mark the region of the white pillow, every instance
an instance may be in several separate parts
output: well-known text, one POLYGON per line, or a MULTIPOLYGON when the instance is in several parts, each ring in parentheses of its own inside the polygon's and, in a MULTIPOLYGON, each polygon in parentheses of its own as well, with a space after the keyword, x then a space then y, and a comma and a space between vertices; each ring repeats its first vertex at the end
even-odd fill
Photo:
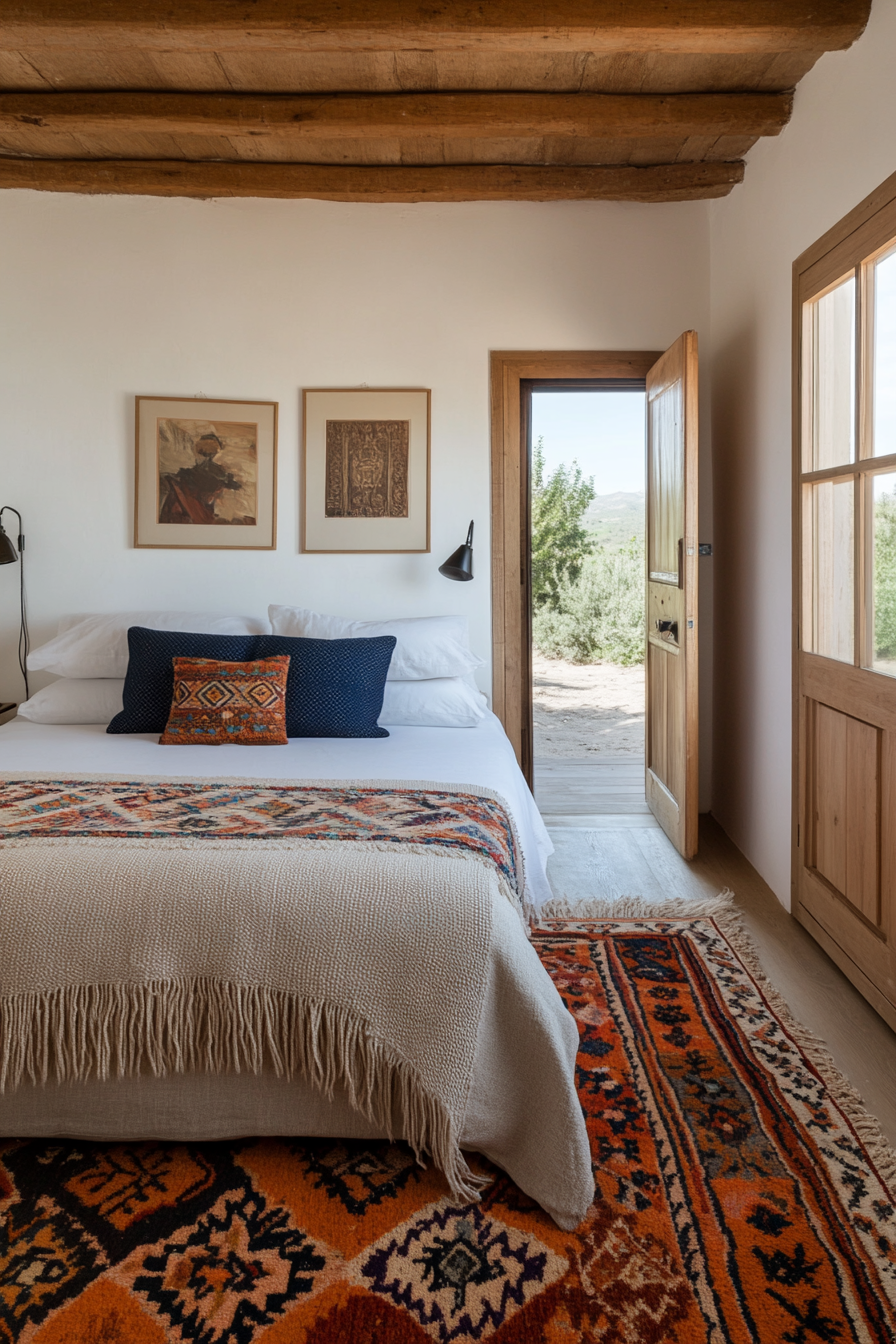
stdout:
POLYGON ((33 695, 18 708, 18 715, 33 722, 47 724, 108 724, 122 708, 123 679, 107 678, 85 679, 64 679, 53 683, 33 695))
POLYGON ((460 616, 439 616, 376 621, 361 621, 326 615, 304 609, 273 605, 267 608, 273 632, 278 635, 320 639, 359 638, 394 635, 397 641, 388 672, 388 681, 451 678, 470 673, 484 661, 470 651, 467 618, 460 616))
POLYGON ((409 680, 386 680, 383 705, 378 721, 382 725, 430 726, 459 728, 474 727, 483 718, 485 711, 485 697, 462 677, 409 680))
POLYGON ((188 612, 124 612, 99 615, 67 616, 60 620, 57 636, 30 653, 27 662, 29 670, 42 670, 67 678, 124 678, 127 672, 128 656, 127 630, 132 626, 197 633, 240 634, 269 634, 271 625, 262 618, 257 618, 188 612))

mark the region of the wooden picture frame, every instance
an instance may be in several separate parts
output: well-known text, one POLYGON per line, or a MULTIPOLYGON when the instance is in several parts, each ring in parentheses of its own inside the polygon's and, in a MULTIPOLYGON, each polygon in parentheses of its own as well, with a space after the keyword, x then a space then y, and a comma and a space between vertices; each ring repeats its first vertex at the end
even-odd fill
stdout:
POLYGON ((416 388, 334 388, 303 390, 301 551, 305 553, 426 553, 430 552, 430 474, 431 390, 416 388))
POLYGON ((278 402, 248 400, 136 396, 135 401, 135 548, 272 550, 276 548, 276 511, 278 402))

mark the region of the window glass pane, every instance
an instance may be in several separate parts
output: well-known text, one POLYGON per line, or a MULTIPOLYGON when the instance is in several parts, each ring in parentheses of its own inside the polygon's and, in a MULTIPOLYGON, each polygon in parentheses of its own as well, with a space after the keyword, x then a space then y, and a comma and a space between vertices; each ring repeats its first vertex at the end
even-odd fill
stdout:
POLYGON ((803 502, 804 513, 803 599, 802 648, 822 656, 846 662, 853 662, 854 632, 854 481, 850 480, 837 482, 828 481, 804 487, 803 502))
POLYGON ((855 277, 851 277, 823 296, 806 305, 805 378, 807 423, 804 427, 804 471, 818 470, 853 461, 855 454, 855 277))
POLYGON ((896 676, 896 473, 885 473, 873 477, 873 669, 896 676))
POLYGON ((874 341, 873 364, 873 452, 877 456, 896 452, 896 250, 876 263, 874 270, 874 341))

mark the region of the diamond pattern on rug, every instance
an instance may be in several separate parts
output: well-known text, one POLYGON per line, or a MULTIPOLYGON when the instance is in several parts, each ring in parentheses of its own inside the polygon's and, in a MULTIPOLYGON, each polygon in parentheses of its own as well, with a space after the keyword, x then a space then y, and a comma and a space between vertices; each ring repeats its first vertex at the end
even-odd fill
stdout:
MULTIPOLYGON (((55 1202, 89 1233, 114 1263, 133 1249, 181 1227, 189 1210, 204 1210, 222 1176, 221 1163, 215 1161, 215 1145, 176 1145, 152 1143, 104 1145, 90 1144, 22 1143, 4 1155, 3 1162, 22 1189, 51 1189, 55 1202)), ((223 1170, 233 1170, 228 1162, 223 1170)))
POLYGON ((858 1127, 838 1106, 836 1090, 798 1046, 798 1031, 779 1018, 714 920, 658 919, 553 923, 535 936, 538 953, 579 1027, 577 1083, 592 1148, 598 1196, 580 1228, 565 1233, 506 1175, 473 1154, 474 1169, 494 1177, 478 1205, 458 1206, 438 1171, 420 1169, 406 1145, 386 1141, 263 1139, 208 1144, 12 1142, 0 1145, 0 1344, 567 1344, 892 1344, 896 1336, 896 1200, 858 1127))
POLYGON ((32 1202, 13 1204, 6 1212, 0 1232, 0 1340, 17 1342, 26 1338, 26 1329, 44 1321, 52 1310, 81 1292, 105 1266, 105 1259, 100 1249, 77 1223, 47 1196, 32 1202))
POLYGON ((408 1311, 439 1344, 460 1340, 489 1338, 501 1325, 544 1288, 561 1277, 569 1264, 534 1236, 485 1215, 476 1206, 435 1206, 407 1226, 398 1228, 362 1259, 358 1267, 359 1281, 408 1311))
POLYGON ((337 1144, 325 1143, 319 1147, 296 1145, 294 1150, 304 1162, 307 1172, 315 1178, 315 1187, 325 1190, 329 1199, 337 1199, 350 1214, 362 1215, 385 1200, 391 1200, 410 1182, 419 1182, 421 1168, 406 1145, 343 1141, 337 1144))
POLYGON ((122 1232, 160 1210, 186 1204, 197 1192, 209 1187, 214 1177, 213 1170, 201 1156, 175 1154, 170 1146, 135 1144, 93 1150, 94 1162, 70 1178, 65 1185, 66 1190, 110 1223, 117 1231, 122 1232))
POLYGON ((133 1255, 114 1277, 148 1305, 166 1325, 169 1339, 195 1341, 199 1344, 247 1344, 256 1337, 259 1328, 276 1320, 286 1309, 323 1286, 327 1256, 292 1221, 285 1209, 273 1208, 247 1184, 225 1192, 194 1224, 133 1255))

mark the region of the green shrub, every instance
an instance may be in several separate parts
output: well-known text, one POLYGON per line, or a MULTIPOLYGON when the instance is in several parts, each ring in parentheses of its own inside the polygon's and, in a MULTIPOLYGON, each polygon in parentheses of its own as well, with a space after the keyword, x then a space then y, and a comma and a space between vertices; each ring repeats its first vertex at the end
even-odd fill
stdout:
POLYGON ((896 659, 896 494, 882 493, 875 499, 874 578, 874 641, 876 657, 882 659, 896 659))
POLYGON ((546 481, 544 477, 543 441, 540 436, 533 450, 532 475, 532 598, 534 611, 556 607, 563 584, 578 579, 584 559, 592 552, 593 544, 582 524, 582 518, 595 496, 593 479, 583 479, 581 470, 574 460, 571 467, 559 466, 546 481))
POLYGON ((555 606, 544 604, 533 611, 533 642, 537 650, 547 657, 563 658, 574 663, 590 663, 601 660, 632 667, 643 662, 645 641, 644 612, 645 577, 643 540, 634 537, 629 545, 618 550, 601 547, 583 561, 578 577, 559 584, 555 606))

